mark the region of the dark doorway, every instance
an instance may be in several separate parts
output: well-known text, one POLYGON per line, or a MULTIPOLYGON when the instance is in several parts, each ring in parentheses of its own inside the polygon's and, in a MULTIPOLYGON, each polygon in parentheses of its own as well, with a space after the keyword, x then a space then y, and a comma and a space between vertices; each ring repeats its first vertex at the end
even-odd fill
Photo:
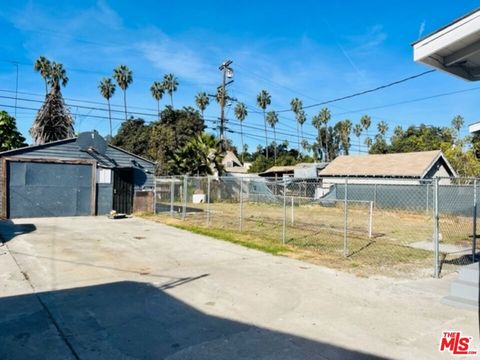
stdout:
POLYGON ((114 170, 113 195, 113 208, 117 213, 128 214, 132 214, 133 200, 133 168, 119 168, 114 170))

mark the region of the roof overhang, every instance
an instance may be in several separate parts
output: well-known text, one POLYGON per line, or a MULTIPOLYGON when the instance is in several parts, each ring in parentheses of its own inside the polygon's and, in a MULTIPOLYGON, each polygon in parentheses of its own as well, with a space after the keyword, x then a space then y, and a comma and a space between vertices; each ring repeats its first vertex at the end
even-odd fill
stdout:
POLYGON ((469 81, 480 80, 480 9, 477 9, 412 44, 414 52, 414 61, 422 63, 442 71, 444 71, 469 81))

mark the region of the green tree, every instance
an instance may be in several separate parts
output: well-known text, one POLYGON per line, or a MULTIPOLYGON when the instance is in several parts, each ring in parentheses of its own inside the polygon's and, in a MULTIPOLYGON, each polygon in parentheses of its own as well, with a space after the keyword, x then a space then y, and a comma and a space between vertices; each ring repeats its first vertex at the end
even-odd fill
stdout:
POLYGON ((241 156, 242 160, 242 165, 244 162, 244 157, 245 151, 243 135, 243 122, 246 118, 248 114, 248 112, 245 104, 241 102, 238 102, 235 107, 234 110, 235 117, 239 120, 240 124, 241 141, 242 147, 242 152, 241 156))
POLYGON ((113 77, 116 81, 118 85, 122 90, 123 92, 125 116, 125 120, 127 120, 128 119, 127 110, 126 89, 127 90, 129 86, 133 81, 133 74, 131 70, 125 65, 119 65, 118 67, 113 70, 113 77))
POLYGON ((48 81, 50 77, 51 71, 52 70, 51 63, 46 57, 42 56, 41 56, 35 61, 34 66, 34 70, 40 73, 41 77, 44 79, 45 85, 45 95, 49 94, 48 93, 48 81))
POLYGON ((116 88, 114 83, 113 83, 111 78, 103 78, 100 82, 98 87, 102 96, 107 100, 109 119, 109 134, 111 139, 112 137, 112 126, 111 107, 110 100, 113 96, 115 92, 116 88))
POLYGON ((29 132, 32 138, 37 145, 59 140, 70 138, 74 137, 73 119, 70 112, 65 103, 62 95, 60 87, 65 86, 68 82, 68 78, 62 64, 51 62, 51 72, 47 83, 52 86, 50 91, 46 96, 44 103, 38 112, 29 132))
POLYGON ((65 87, 68 83, 69 79, 66 74, 66 71, 61 63, 52 62, 51 64, 50 75, 49 73, 48 83, 56 92, 60 91, 61 86, 65 87))
POLYGON ((264 122, 265 136, 266 160, 267 158, 267 161, 269 157, 268 154, 268 135, 267 128, 266 111, 267 107, 271 104, 271 97, 269 93, 265 90, 261 90, 259 94, 257 96, 256 103, 257 101, 257 106, 262 109, 264 122))
POLYGON ((175 74, 170 73, 165 75, 163 81, 163 85, 168 94, 169 94, 171 102, 171 106, 173 107, 173 93, 177 91, 178 85, 179 85, 178 80, 174 75, 175 74))
POLYGON ((377 128, 379 134, 385 141, 385 137, 387 132, 389 128, 388 124, 384 121, 383 120, 378 123, 377 128))
POLYGON ((16 121, 14 117, 10 116, 6 111, 0 111, 0 152, 14 149, 26 146, 25 139, 18 130, 16 125, 16 121))
POLYGON ((322 121, 319 113, 318 115, 314 115, 312 118, 312 124, 317 130, 317 145, 315 145, 313 149, 315 154, 317 155, 317 159, 322 160, 326 159, 323 153, 323 148, 321 131, 322 127, 322 121))
POLYGON ((361 149, 361 142, 360 137, 362 133, 363 128, 362 128, 361 124, 355 124, 354 129, 353 127, 353 132, 356 137, 357 137, 358 143, 358 149, 360 155, 361 149))
POLYGON ((278 115, 279 114, 274 111, 271 111, 266 114, 267 122, 272 128, 274 133, 274 144, 273 142, 274 148, 274 163, 276 166, 277 158, 277 150, 276 131, 276 124, 277 124, 279 120, 278 115))
POLYGON ((131 118, 121 124, 120 128, 112 140, 112 144, 137 155, 153 159, 148 152, 151 135, 151 127, 145 123, 144 119, 131 117, 131 118))
POLYGON ((329 152, 329 144, 330 138, 329 140, 328 123, 331 118, 331 114, 329 109, 327 108, 322 108, 320 111, 319 116, 320 124, 324 126, 325 130, 324 132, 325 136, 325 140, 324 141, 320 141, 320 144, 325 146, 325 161, 330 161, 329 152))
POLYGON ((157 81, 154 81, 151 86, 150 89, 151 94, 153 98, 157 101, 157 113, 160 120, 160 102, 163 96, 165 90, 162 83, 157 81))
POLYGON ((452 127, 455 131, 456 135, 456 138, 459 139, 460 137, 460 130, 464 125, 464 119, 462 116, 458 115, 457 115, 451 120, 452 127))
POLYGON ((365 131, 366 137, 370 139, 370 140, 365 142, 365 143, 367 146, 367 150, 369 150, 369 149, 372 144, 371 138, 369 138, 368 131, 369 128, 371 124, 371 117, 367 115, 363 115, 360 120, 362 127, 365 131))
POLYGON ((300 144, 302 148, 302 149, 306 150, 308 147, 308 141, 307 143, 304 139, 303 132, 303 124, 305 123, 307 119, 306 114, 304 110, 300 110, 298 114, 296 116, 297 123, 300 125, 300 132, 301 140, 300 144))
POLYGON ((298 148, 299 154, 300 152, 300 147, 301 143, 300 139, 299 122, 299 115, 302 110, 303 104, 301 100, 296 97, 292 99, 290 103, 292 112, 294 113, 296 120, 297 136, 298 148))
POLYGON ((213 175, 215 171, 220 175, 223 169, 222 164, 223 154, 220 142, 216 140, 214 136, 206 133, 202 133, 188 141, 183 147, 177 149, 170 160, 171 166, 175 174, 190 175, 198 176, 213 175))
POLYGON ((208 96, 206 92, 199 92, 195 97, 195 102, 200 111, 202 118, 204 117, 204 112, 209 104, 210 104, 210 101, 208 96))

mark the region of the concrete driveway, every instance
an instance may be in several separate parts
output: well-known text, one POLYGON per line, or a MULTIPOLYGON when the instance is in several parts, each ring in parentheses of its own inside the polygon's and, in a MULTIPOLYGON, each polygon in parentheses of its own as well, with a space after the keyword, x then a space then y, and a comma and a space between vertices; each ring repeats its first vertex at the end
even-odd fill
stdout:
POLYGON ((446 294, 452 277, 439 280, 428 278, 418 280, 366 279, 283 257, 277 257, 141 219, 110 220, 103 217, 79 217, 73 218, 28 219, 0 224, 0 230, 5 242, 0 248, 0 359, 252 359, 337 359, 379 356, 398 358, 439 358, 438 346, 442 331, 459 330, 479 341, 476 313, 452 308, 440 303, 440 298, 446 294))

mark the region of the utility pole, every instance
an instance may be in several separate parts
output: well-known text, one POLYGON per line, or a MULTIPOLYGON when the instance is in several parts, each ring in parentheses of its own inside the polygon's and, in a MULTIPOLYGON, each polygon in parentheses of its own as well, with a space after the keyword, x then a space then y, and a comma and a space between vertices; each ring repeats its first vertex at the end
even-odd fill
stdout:
POLYGON ((227 60, 220 65, 219 70, 222 71, 222 83, 217 90, 221 89, 221 93, 220 105, 221 109, 220 116, 220 123, 219 127, 220 131, 220 138, 223 149, 225 138, 224 132, 225 130, 225 110, 226 100, 230 98, 226 94, 226 87, 234 81, 230 79, 227 83, 227 78, 231 79, 233 76, 233 69, 229 67, 232 63, 232 60, 227 60))

